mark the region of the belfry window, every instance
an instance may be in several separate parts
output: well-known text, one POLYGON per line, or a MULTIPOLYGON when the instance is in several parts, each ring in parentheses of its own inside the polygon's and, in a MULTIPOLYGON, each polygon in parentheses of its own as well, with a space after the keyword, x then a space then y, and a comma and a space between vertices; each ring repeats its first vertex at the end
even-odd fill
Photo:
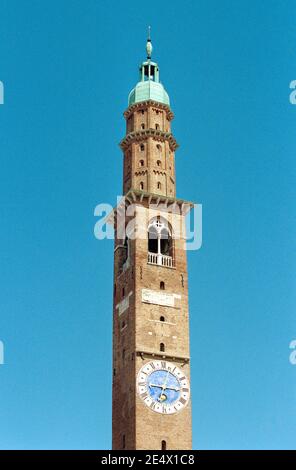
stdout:
POLYGON ((160 217, 152 219, 148 227, 148 263, 161 265, 168 267, 173 267, 173 244, 172 233, 167 221, 160 217))

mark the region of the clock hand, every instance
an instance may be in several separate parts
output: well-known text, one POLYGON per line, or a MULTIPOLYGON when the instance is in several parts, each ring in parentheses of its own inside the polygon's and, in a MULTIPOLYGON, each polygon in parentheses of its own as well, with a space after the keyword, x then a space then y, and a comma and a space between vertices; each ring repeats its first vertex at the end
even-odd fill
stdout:
POLYGON ((162 388, 163 386, 159 384, 154 384, 150 383, 149 386, 149 387, 153 387, 162 388))
POLYGON ((169 370, 166 375, 164 383, 162 388, 163 388, 164 391, 166 389, 166 385, 168 378, 169 374, 169 370))
POLYGON ((158 398, 158 401, 162 402, 163 401, 167 399, 167 398, 164 392, 167 387, 166 388, 167 379, 168 381, 169 372, 168 370, 163 384, 164 385, 162 385, 160 394, 158 398))
POLYGON ((180 391, 180 388, 176 387, 172 387, 168 386, 165 388, 169 390, 180 391))
MULTIPOLYGON (((177 391, 180 391, 180 388, 176 387, 174 387, 166 386, 165 389, 177 391)), ((149 386, 151 387, 155 387, 163 389, 163 385, 158 384, 154 384, 150 383, 149 386)))

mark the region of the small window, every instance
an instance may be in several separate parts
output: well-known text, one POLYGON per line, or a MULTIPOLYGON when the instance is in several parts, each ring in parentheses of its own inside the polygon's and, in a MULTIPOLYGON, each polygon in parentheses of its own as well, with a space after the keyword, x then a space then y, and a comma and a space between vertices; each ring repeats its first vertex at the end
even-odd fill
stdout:
POLYGON ((114 367, 113 371, 113 375, 115 378, 116 374, 116 369, 114 367))
POLYGON ((156 130, 160 129, 159 128, 159 124, 156 124, 155 127, 156 130))
POLYGON ((140 146, 140 150, 143 151, 145 150, 145 148, 144 144, 141 144, 140 146))
POLYGON ((157 166, 161 166, 161 161, 159 160, 157 160, 157 166))
POLYGON ((144 114, 144 110, 142 108, 141 113, 143 116, 144 114))
POLYGON ((122 291, 122 297, 126 296, 125 295, 125 289, 123 286, 122 291))
POLYGON ((167 450, 167 445, 165 440, 162 440, 161 443, 161 450, 167 450))
POLYGON ((122 352, 122 358, 124 361, 125 357, 125 349, 123 349, 122 352))
POLYGON ((139 163, 139 164, 142 168, 144 165, 144 160, 140 160, 139 163))
POLYGON ((116 294, 116 284, 114 284, 114 297, 116 294))
POLYGON ((125 434, 123 434, 122 439, 122 448, 125 449, 126 447, 126 438, 125 434))
POLYGON ((165 290, 165 285, 164 281, 161 281, 160 284, 160 288, 161 290, 165 290))
POLYGON ((140 190, 143 190, 144 188, 144 183, 142 182, 140 182, 140 190))
POLYGON ((161 322, 165 322, 165 317, 163 316, 161 316, 160 319, 161 322))
POLYGON ((121 325, 121 329, 123 329, 126 325, 125 321, 123 321, 121 325))
POLYGON ((161 189, 161 184, 159 181, 157 184, 157 188, 160 189, 161 189))
POLYGON ((160 343, 160 352, 165 352, 165 347, 164 343, 160 343))
POLYGON ((142 123, 141 125, 141 129, 145 129, 145 124, 142 123))
POLYGON ((162 151, 162 148, 160 144, 157 144, 156 147, 158 151, 162 151))

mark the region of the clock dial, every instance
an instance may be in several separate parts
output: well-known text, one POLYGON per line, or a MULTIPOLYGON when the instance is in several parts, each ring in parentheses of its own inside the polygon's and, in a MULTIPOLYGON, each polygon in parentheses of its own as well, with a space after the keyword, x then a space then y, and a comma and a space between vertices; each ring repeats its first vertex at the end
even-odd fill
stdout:
POLYGON ((166 414, 173 414, 183 409, 188 404, 190 393, 189 382, 183 371, 172 363, 165 361, 152 361, 145 364, 140 370, 137 377, 137 388, 140 397, 149 408, 156 412, 166 414))

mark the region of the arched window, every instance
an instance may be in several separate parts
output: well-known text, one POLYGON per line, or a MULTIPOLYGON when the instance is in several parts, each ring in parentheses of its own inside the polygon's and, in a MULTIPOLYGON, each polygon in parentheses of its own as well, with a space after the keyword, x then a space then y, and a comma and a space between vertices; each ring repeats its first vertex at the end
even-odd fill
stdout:
POLYGON ((160 129, 159 128, 159 124, 156 124, 155 127, 156 130, 160 129))
POLYGON ((139 163, 139 164, 142 168, 144 165, 144 160, 140 160, 139 163))
POLYGON ((165 290, 165 285, 164 281, 161 281, 160 284, 160 288, 161 290, 165 290))
POLYGON ((167 445, 165 440, 162 440, 161 443, 161 450, 167 450, 167 445))
POLYGON ((140 150, 143 151, 145 150, 145 148, 144 144, 141 144, 140 146, 140 150))
POLYGON ((159 217, 155 217, 150 223, 148 227, 148 262, 153 264, 157 264, 169 267, 173 267, 173 244, 172 233, 168 223, 165 218, 159 217))
POLYGON ((165 317, 163 316, 161 316, 160 319, 161 322, 165 322, 165 317))
POLYGON ((159 152, 163 151, 162 150, 162 148, 160 144, 157 144, 156 147, 159 152))
POLYGON ((144 188, 144 183, 142 182, 140 182, 140 190, 143 190, 144 188))
POLYGON ((148 230, 148 251, 152 253, 158 253, 158 238, 159 236, 157 228, 153 225, 151 225, 148 230))
POLYGON ((159 160, 157 160, 157 166, 161 166, 161 161, 159 160))
POLYGON ((159 181, 157 184, 157 188, 160 189, 161 189, 161 184, 159 181))
POLYGON ((164 343, 160 343, 160 352, 165 352, 165 344, 164 343))
POLYGON ((160 247, 161 253, 167 256, 170 256, 171 254, 171 239, 170 234, 167 228, 163 228, 161 231, 160 237, 160 247))
POLYGON ((141 129, 145 129, 145 124, 142 123, 141 125, 141 129))

